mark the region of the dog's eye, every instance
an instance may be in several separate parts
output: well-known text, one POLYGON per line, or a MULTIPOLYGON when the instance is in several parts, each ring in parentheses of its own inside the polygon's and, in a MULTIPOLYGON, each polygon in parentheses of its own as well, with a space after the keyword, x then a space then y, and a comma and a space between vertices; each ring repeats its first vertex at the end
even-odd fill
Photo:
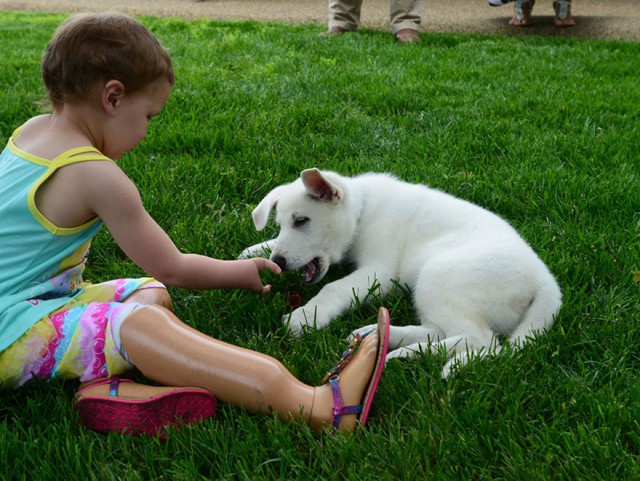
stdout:
POLYGON ((310 219, 307 217, 298 217, 294 219, 294 227, 301 227, 308 223, 310 219))

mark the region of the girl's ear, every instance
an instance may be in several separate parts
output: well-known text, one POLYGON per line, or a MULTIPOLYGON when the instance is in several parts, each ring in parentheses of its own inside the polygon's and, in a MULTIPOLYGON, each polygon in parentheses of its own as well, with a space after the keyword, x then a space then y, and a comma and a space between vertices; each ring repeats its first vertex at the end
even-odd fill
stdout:
POLYGON ((123 83, 118 80, 110 80, 103 86, 101 100, 102 106, 106 113, 111 116, 115 114, 120 103, 125 94, 125 89, 123 83))

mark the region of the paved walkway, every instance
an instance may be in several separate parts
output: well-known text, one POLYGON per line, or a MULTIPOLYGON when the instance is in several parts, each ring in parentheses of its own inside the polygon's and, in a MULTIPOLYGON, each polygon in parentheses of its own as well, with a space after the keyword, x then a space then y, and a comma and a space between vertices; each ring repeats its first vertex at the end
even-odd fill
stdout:
MULTIPOLYGON (((573 14, 577 24, 574 28, 560 29, 553 26, 553 15, 552 0, 538 0, 534 12, 534 25, 530 27, 509 27, 508 22, 513 10, 513 5, 492 8, 488 6, 486 0, 423 0, 423 31, 428 32, 455 32, 514 35, 555 35, 561 37, 587 39, 593 38, 629 40, 640 42, 640 0, 573 0, 573 14)), ((0 0, 0 10, 14 10, 67 12, 117 10, 136 15, 234 20, 278 21, 292 23, 308 23, 324 25, 327 19, 327 0, 108 0, 0 0)), ((387 0, 363 0, 363 26, 370 28, 387 28, 389 5, 387 0)))

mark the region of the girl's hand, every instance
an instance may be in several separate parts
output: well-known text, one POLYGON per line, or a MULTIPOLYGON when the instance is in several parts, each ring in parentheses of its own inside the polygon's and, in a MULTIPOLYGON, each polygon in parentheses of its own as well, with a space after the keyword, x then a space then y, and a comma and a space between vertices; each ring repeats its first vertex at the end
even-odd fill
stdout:
MULTIPOLYGON (((273 262, 265 258, 252 258, 247 260, 253 263, 256 267, 258 272, 268 270, 276 274, 280 274, 282 272, 279 266, 273 262)), ((267 294, 271 289, 272 285, 263 285, 259 275, 257 275, 257 279, 258 283, 256 285, 255 291, 263 294, 267 294)))

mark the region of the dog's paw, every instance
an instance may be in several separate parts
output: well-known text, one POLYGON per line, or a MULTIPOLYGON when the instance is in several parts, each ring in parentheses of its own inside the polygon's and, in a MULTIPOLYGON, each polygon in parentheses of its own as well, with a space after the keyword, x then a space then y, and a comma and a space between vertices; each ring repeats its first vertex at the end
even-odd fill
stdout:
POLYGON ((283 321, 289 331, 297 337, 301 337, 305 332, 307 330, 315 327, 315 313, 311 312, 309 315, 302 307, 293 311, 288 315, 283 316, 283 321))
POLYGON ((286 315, 282 318, 284 323, 292 333, 299 337, 305 333, 308 329, 321 329, 328 325, 332 319, 322 315, 317 305, 309 304, 306 305, 293 310, 290 315, 286 315))
POLYGON ((391 351, 387 354, 386 361, 394 359, 403 360, 407 360, 415 358, 423 350, 419 349, 413 349, 405 347, 402 347, 391 351))
POLYGON ((352 331, 348 337, 348 342, 350 342, 358 335, 362 336, 366 333, 377 330, 377 325, 375 324, 371 324, 352 331))
POLYGON ((469 359, 469 355, 465 352, 459 352, 449 359, 443 368, 441 375, 442 379, 446 380, 450 376, 455 374, 466 365, 469 359))

